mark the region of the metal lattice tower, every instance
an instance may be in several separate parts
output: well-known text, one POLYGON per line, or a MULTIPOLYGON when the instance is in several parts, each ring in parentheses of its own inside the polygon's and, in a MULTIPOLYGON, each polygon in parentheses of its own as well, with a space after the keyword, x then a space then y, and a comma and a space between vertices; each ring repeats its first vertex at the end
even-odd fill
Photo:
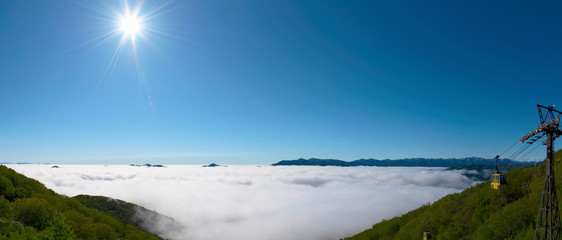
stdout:
POLYGON ((561 223, 558 205, 555 182, 553 152, 554 144, 554 140, 561 135, 561 131, 558 129, 560 120, 560 115, 562 112, 555 110, 555 106, 550 106, 546 107, 537 104, 541 125, 519 140, 522 143, 533 136, 541 132, 547 136, 546 141, 542 143, 546 146, 547 153, 546 156, 546 170, 541 201, 537 218, 534 239, 537 240, 559 240, 561 236, 561 223), (547 111, 543 118, 543 108, 547 111), (556 118, 553 113, 558 113, 556 118))

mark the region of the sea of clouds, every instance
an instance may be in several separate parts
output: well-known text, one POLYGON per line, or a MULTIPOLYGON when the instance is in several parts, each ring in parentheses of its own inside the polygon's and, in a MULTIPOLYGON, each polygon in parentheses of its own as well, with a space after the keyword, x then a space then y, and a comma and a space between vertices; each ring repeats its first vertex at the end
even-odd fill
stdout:
POLYGON ((205 240, 212 239, 248 240, 257 239, 275 240, 279 239, 310 240, 337 239, 352 235, 371 227, 374 223, 403 214, 422 205, 474 184, 472 180, 462 175, 463 171, 446 171, 441 168, 384 167, 346 167, 280 166, 237 166, 206 168, 199 166, 180 165, 163 168, 152 168, 121 165, 61 165, 57 168, 51 168, 52 165, 6 165, 18 172, 38 180, 58 193, 70 196, 81 194, 106 196, 131 202, 174 218, 182 227, 171 229, 165 221, 153 223, 150 228, 165 238, 205 240))

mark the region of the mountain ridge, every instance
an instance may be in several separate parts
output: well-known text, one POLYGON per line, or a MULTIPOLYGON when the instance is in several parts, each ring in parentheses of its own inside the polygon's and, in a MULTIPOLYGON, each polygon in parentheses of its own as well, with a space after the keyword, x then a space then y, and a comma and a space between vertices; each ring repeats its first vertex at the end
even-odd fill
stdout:
MULTIPOLYGON (((327 159, 311 158, 307 159, 301 158, 294 160, 282 160, 276 163, 272 164, 272 166, 329 166, 352 167, 357 166, 402 167, 452 167, 460 165, 480 164, 488 166, 495 166, 495 159, 487 159, 479 157, 467 157, 465 158, 419 158, 389 159, 380 160, 371 158, 367 159, 361 159, 350 161, 346 161, 335 159, 327 159)), ((535 163, 533 162, 523 162, 515 161, 505 158, 498 160, 498 165, 513 164, 521 165, 535 163)))

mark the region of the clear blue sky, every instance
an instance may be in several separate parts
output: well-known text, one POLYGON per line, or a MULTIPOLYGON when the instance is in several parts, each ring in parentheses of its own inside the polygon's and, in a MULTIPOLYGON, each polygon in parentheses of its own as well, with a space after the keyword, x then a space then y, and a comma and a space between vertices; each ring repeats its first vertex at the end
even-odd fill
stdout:
MULTIPOLYGON (((116 1, 38 1, 5 1, 0 8, 0 162, 103 163, 135 163, 194 164, 213 162, 228 164, 264 164, 302 157, 336 158, 346 160, 362 158, 451 157, 479 156, 492 158, 539 124, 536 104, 562 104, 562 5, 558 2, 468 1, 217 1, 213 0, 177 1, 166 4, 160 1, 144 1, 138 16, 147 16, 136 39, 136 52, 130 37, 124 38, 121 50, 112 61, 123 35, 115 18, 123 13, 124 3, 116 1)), ((525 158, 543 159, 545 150, 541 147, 525 158)))

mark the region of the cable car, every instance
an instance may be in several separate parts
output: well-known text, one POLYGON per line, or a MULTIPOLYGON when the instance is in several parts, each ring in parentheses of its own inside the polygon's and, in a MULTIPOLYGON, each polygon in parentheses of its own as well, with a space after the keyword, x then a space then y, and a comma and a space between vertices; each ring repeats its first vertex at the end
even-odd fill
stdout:
POLYGON ((506 178, 504 174, 500 173, 495 173, 497 174, 492 174, 491 179, 491 185, 492 189, 499 189, 501 185, 503 185, 507 184, 506 178))
POLYGON ((503 185, 507 184, 506 177, 506 176, 499 171, 497 165, 497 161, 499 157, 499 155, 496 155, 495 159, 496 167, 496 173, 491 175, 491 188, 494 189, 500 189, 500 186, 503 185))
POLYGON ((429 231, 428 232, 424 232, 423 235, 423 240, 427 240, 432 239, 431 234, 429 231))

